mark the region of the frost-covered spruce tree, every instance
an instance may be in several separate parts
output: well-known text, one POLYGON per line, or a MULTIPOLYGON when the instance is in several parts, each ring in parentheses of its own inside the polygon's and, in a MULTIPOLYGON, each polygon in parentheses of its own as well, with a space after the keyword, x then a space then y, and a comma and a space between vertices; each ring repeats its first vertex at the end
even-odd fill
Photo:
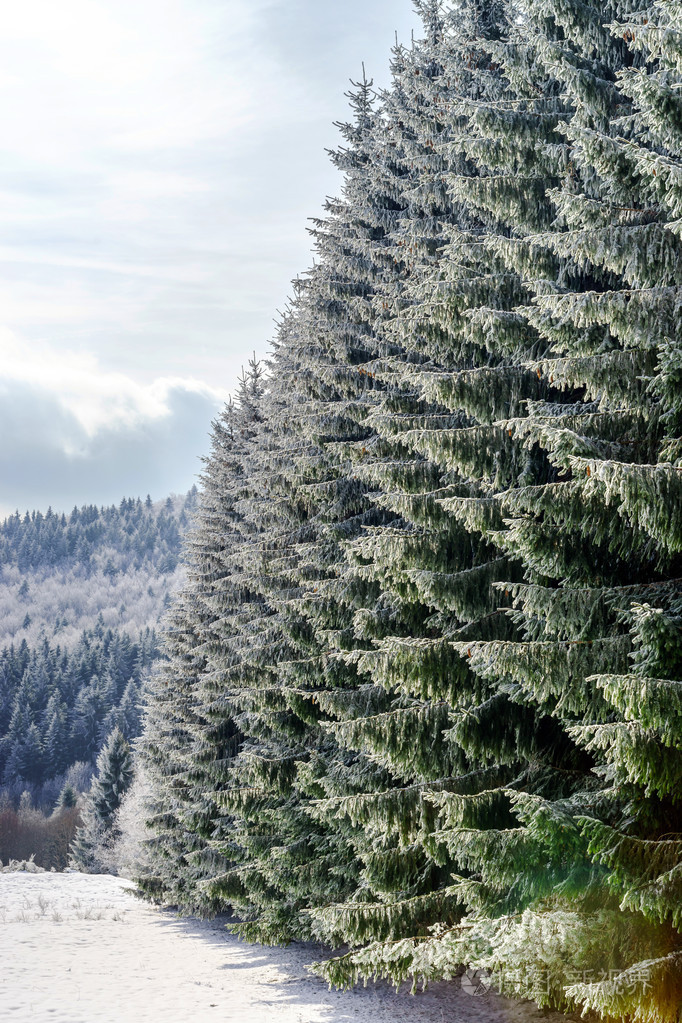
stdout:
MULTIPOLYGON (((314 851, 315 837, 299 810, 297 794, 291 790, 297 756, 304 755, 307 719, 294 692, 290 707, 282 677, 287 663, 301 661, 311 641, 295 606, 298 559, 295 548, 305 534, 305 510, 297 503, 289 476, 300 454, 291 430, 278 429, 278 413, 283 400, 273 379, 267 394, 248 411, 244 400, 238 404, 252 415, 239 432, 248 434, 252 442, 243 455, 238 473, 225 474, 213 465, 215 499, 222 509, 213 523, 214 535, 224 542, 208 601, 215 620, 205 635, 206 668, 200 682, 200 695, 210 729, 202 736, 197 731, 193 771, 198 789, 208 781, 219 812, 213 822, 209 848, 222 859, 222 869, 207 872, 202 888, 205 898, 236 908, 243 920, 243 933, 271 942, 299 936, 299 911, 315 878, 302 878, 295 892, 297 869, 302 874, 319 859, 318 877, 325 880, 325 865, 314 851), (215 737, 229 734, 231 738, 231 756, 215 756, 215 737), (232 520, 227 530, 224 509, 230 508, 232 520)), ((291 378, 283 378, 284 400, 288 407, 291 378)), ((199 548, 198 565, 206 562, 199 548)))
POLYGON ((150 781, 149 816, 149 835, 144 876, 135 879, 147 897, 168 905, 177 905, 188 910, 198 909, 195 891, 197 873, 190 864, 189 855, 204 845, 184 825, 184 811, 189 808, 190 793, 186 775, 193 737, 191 729, 198 719, 196 684, 205 662, 198 649, 198 641, 192 622, 197 604, 184 592, 175 597, 165 617, 163 628, 163 658, 151 674, 145 695, 144 724, 139 753, 150 781))
MULTIPOLYGON (((395 148, 394 192, 403 197, 404 211, 395 228, 396 243, 409 252, 401 284, 404 297, 393 305, 394 318, 378 328, 392 342, 392 352, 370 367, 384 388, 370 421, 379 435, 367 457, 359 445, 354 473, 373 483, 372 501, 387 511, 388 523, 370 528, 351 547, 352 569, 345 584, 347 590, 370 581, 380 589, 373 605, 363 601, 355 617, 355 649, 345 656, 375 688, 389 696, 389 706, 333 708, 340 720, 331 728, 342 745, 364 751, 387 771, 390 782, 341 797, 329 792, 321 811, 361 826, 367 836, 363 885, 352 903, 324 908, 318 914, 327 925, 334 922, 345 940, 356 945, 369 940, 425 937, 431 925, 451 923, 461 914, 449 883, 457 855, 435 837, 439 821, 429 794, 445 791, 472 793, 513 777, 512 766, 533 748, 534 714, 500 700, 484 699, 481 686, 452 645, 453 635, 509 635, 507 619, 496 614, 498 601, 489 584, 509 571, 509 562, 471 525, 445 513, 441 503, 450 493, 466 500, 477 494, 475 483, 417 447, 424 435, 467 436, 474 418, 459 396, 449 405, 430 384, 437 374, 448 397, 447 382, 467 367, 474 343, 465 357, 441 328, 412 311, 422 300, 416 280, 438 275, 448 235, 480 251, 487 224, 445 195, 447 173, 474 176, 480 173, 471 160, 460 155, 463 137, 472 135, 469 115, 449 116, 449 105, 497 100, 503 88, 486 47, 501 29, 493 14, 474 5, 460 5, 450 22, 432 5, 422 5, 427 39, 410 50, 396 52, 394 92, 386 99, 387 134, 395 148), (482 703, 480 718, 468 712, 482 703)), ((357 963, 399 979, 409 959, 390 942, 324 966, 325 976, 339 983, 355 975, 357 963)), ((488 267, 469 258, 466 277, 461 256, 456 265, 464 302, 476 303, 476 284, 488 267)))
MULTIPOLYGON (((365 500, 367 485, 355 474, 347 453, 376 445, 376 435, 365 425, 368 414, 385 395, 377 393, 369 363, 385 351, 376 326, 405 265, 391 234, 402 213, 404 163, 387 157, 382 122, 371 109, 371 82, 362 81, 351 96, 355 120, 342 128, 347 147, 333 155, 345 178, 342 199, 328 203, 326 217, 315 222, 314 235, 319 262, 298 285, 296 299, 283 324, 273 364, 268 429, 250 478, 264 481, 260 507, 254 493, 245 519, 259 524, 260 563, 251 565, 263 598, 266 660, 254 648, 252 632, 237 659, 215 673, 220 685, 229 687, 231 704, 244 709, 237 719, 245 739, 231 770, 236 785, 220 797, 233 816, 224 837, 235 866, 208 884, 211 890, 234 905, 249 918, 241 933, 270 940, 314 934, 336 941, 347 933, 337 919, 317 914, 316 908, 358 891, 363 902, 374 901, 362 915, 382 932, 408 922, 430 900, 442 916, 443 894, 434 890, 433 865, 422 864, 415 874, 414 857, 376 848, 363 826, 320 811, 310 797, 353 795, 367 786, 386 788, 392 782, 385 766, 350 745, 339 746, 333 729, 319 727, 320 714, 336 718, 392 709, 392 701, 381 686, 363 684, 353 660, 342 655, 349 644, 366 646, 365 637, 353 634, 353 615, 368 588, 379 597, 379 583, 357 577, 347 587, 343 542, 386 517, 365 500), (420 894, 416 907, 400 896, 401 873, 420 894), (376 900, 381 896, 397 904, 390 914, 377 912, 376 900), (365 864, 362 877, 357 877, 357 856, 365 864), (370 876, 365 852, 374 865, 370 876)), ((235 645, 226 632, 215 651, 217 664, 235 645)))
MULTIPOLYGON (((571 516, 554 504, 566 459, 553 461, 554 450, 572 441, 569 432, 591 421, 594 432, 629 421, 627 404, 642 405, 634 366, 631 394, 618 367, 631 361, 595 331, 592 339, 601 357, 588 363, 579 348, 573 364, 583 378, 563 380, 541 358, 556 354, 550 346, 570 334, 548 336, 535 311, 544 294, 574 292, 584 308, 597 277, 574 265, 573 236, 565 246, 538 230, 552 225, 560 195, 576 191, 575 147, 563 140, 556 128, 570 120, 571 132, 621 116, 627 107, 615 84, 615 73, 625 60, 623 44, 613 45, 599 24, 602 9, 560 10, 549 20, 545 3, 523 25, 524 34, 511 45, 491 45, 491 55, 504 66, 515 92, 497 102, 476 104, 473 129, 464 143, 470 158, 478 160, 479 180, 460 173, 451 178, 452 192, 489 228, 477 241, 478 253, 496 258, 502 273, 478 273, 478 293, 500 296, 500 284, 507 290, 506 301, 472 305, 471 315, 460 315, 471 297, 468 282, 442 303, 424 301, 424 312, 452 336, 452 356, 466 343, 473 359, 470 372, 432 375, 440 397, 453 410, 463 407, 478 421, 470 431, 415 430, 413 445, 439 463, 475 483, 478 490, 445 497, 440 507, 476 528, 509 558, 522 557, 525 585, 507 575, 500 588, 518 604, 513 619, 521 635, 501 640, 471 632, 448 648, 466 659, 485 684, 484 701, 469 708, 451 733, 471 749, 471 723, 502 699, 534 714, 517 733, 517 753, 533 754, 526 768, 510 783, 464 800, 444 794, 438 798, 450 854, 460 857, 476 881, 464 880, 458 887, 464 901, 482 917, 525 908, 590 870, 586 840, 575 841, 567 875, 561 868, 572 832, 556 798, 597 787, 589 759, 576 746, 575 724, 600 711, 600 696, 591 683, 580 684, 591 667, 622 664, 630 642, 614 611, 605 613, 604 562, 613 561, 609 581, 627 580, 635 566, 627 563, 630 550, 614 558, 608 539, 608 509, 587 529, 594 508, 586 509, 579 497, 571 516), (601 607, 585 621, 591 582, 597 582, 601 607), (511 530, 501 532, 504 514, 515 517, 511 530), (558 816, 554 832, 547 823, 548 807, 558 816), (483 339, 490 352, 486 360, 474 345, 483 339), (601 377, 588 383, 587 373, 601 366, 601 377), (602 407, 590 408, 583 398, 599 399, 602 407), (604 55, 594 55, 594 39, 604 46, 604 55), (563 181, 564 192, 547 190, 563 181)), ((549 976, 540 966, 547 949, 535 949, 521 928, 514 960, 513 941, 502 942, 493 924, 482 938, 506 949, 487 963, 506 971, 509 987, 522 971, 519 989, 541 998, 563 1000, 567 979, 603 969, 604 955, 589 940, 589 927, 601 923, 596 913, 570 960, 568 945, 556 958, 557 975, 549 976)), ((387 973, 442 971, 464 952, 458 937, 449 957, 440 942, 412 957, 411 945, 388 948, 387 973)), ((443 284, 457 279, 467 247, 460 235, 454 265, 441 261, 443 284)), ((370 974, 383 959, 376 947, 350 960, 370 974)), ((478 754, 500 760, 499 733, 491 728, 478 754)), ((622 968, 629 937, 613 944, 607 968, 622 968)), ((641 459, 649 455, 650 430, 647 424, 636 435, 641 459)), ((343 976, 344 964, 330 964, 326 974, 343 976)), ((609 275, 600 287, 614 288, 609 275)), ((595 1005, 601 995, 587 992, 595 1005)), ((515 721, 512 713, 496 720, 515 721)), ((588 891, 577 885, 581 900, 588 891)))
MULTIPOLYGON (((259 379, 246 380, 229 415, 229 430, 216 427, 212 454, 207 463, 198 525, 188 547, 188 584, 177 608, 178 634, 170 648, 171 660, 151 703, 147 744, 162 796, 155 841, 161 858, 160 880, 166 898, 201 913, 232 905, 243 918, 242 933, 271 942, 309 935, 303 914, 312 903, 339 896, 349 875, 343 841, 329 835, 304 811, 301 790, 294 786, 297 767, 324 738, 316 724, 313 692, 306 696, 305 689, 319 686, 320 654, 305 608, 305 590, 314 591, 315 573, 328 574, 328 554, 316 560, 313 552, 324 523, 310 512, 315 500, 305 496, 306 485, 313 482, 315 445, 299 436, 295 419, 303 411, 293 363, 300 317, 290 314, 283 323, 268 394, 263 396, 259 379), (185 707, 178 708, 166 685, 187 695, 185 707)), ((324 504, 338 500, 339 487, 322 487, 324 504)))
MULTIPOLYGON (((436 50, 443 42, 436 4, 422 5, 429 38, 409 53, 396 52, 396 93, 382 97, 381 118, 368 123, 363 90, 357 94, 359 119, 347 130, 354 147, 341 154, 346 174, 343 203, 336 204, 331 221, 317 225, 316 238, 322 262, 306 291, 306 329, 300 334, 304 361, 315 359, 313 381, 326 378, 321 356, 330 360, 336 390, 322 396, 309 389, 304 398, 313 425, 326 415, 326 434, 317 434, 318 463, 329 479, 337 461, 360 495, 369 488, 370 502, 362 516, 341 520, 338 504, 328 525, 356 551, 352 567, 335 553, 334 575, 320 580, 317 610, 311 605, 311 625, 328 648, 326 676, 334 685, 314 693, 315 702, 329 721, 323 723, 328 738, 298 770, 299 786, 322 798, 307 811, 331 830, 345 835, 362 869, 346 901, 321 900, 310 912, 315 936, 354 943, 420 933, 431 923, 455 913, 447 888, 448 872, 440 854, 414 838, 412 824, 397 822, 409 804, 412 822, 418 817, 423 785, 439 786, 454 766, 441 734, 447 723, 447 709, 408 686, 396 692, 395 681, 367 669, 368 658, 374 663, 374 640, 397 630, 401 639, 421 632, 431 611, 408 586, 396 591, 387 581, 391 567, 373 573, 365 547, 387 533, 383 523, 391 520, 402 528, 391 505, 378 500, 377 489, 390 489, 392 471, 399 477, 408 452, 396 437, 403 419, 437 412, 380 368, 402 354, 388 321, 402 308, 401 292, 416 262, 435 259, 441 227, 438 220, 450 215, 431 178, 433 141, 417 138, 416 125, 429 116, 428 85, 415 89, 413 81, 437 77, 440 67, 436 50), (359 329, 361 342, 348 352, 334 340, 359 329), (340 427, 342 413, 361 424, 363 432, 340 427), (398 429, 377 429, 378 421, 399 419, 398 429), (342 380, 352 401, 337 392, 342 380), (366 392, 358 391, 357 380, 367 380, 366 392), (328 294, 337 298, 330 310, 328 294)), ((416 469, 419 479, 429 478, 430 466, 423 461, 416 469)), ((426 550, 429 541, 414 535, 406 539, 426 550)), ((387 531, 400 543, 400 528, 387 531)))
POLYGON ((133 774, 133 764, 130 746, 118 727, 110 734, 97 759, 97 773, 82 809, 82 822, 76 832, 71 848, 70 864, 83 872, 98 873, 106 870, 106 850, 118 836, 114 823, 115 814, 132 780, 133 774))
POLYGON ((356 741, 342 730, 341 721, 356 729, 364 719, 393 721, 401 728, 392 696, 357 669, 357 660, 349 650, 364 651, 371 640, 368 633, 357 627, 357 613, 369 600, 373 605, 381 596, 381 581, 348 570, 343 548, 354 538, 379 527, 387 516, 385 510, 361 496, 375 488, 359 469, 378 458, 395 455, 395 446, 379 437, 372 420, 395 386, 376 383, 376 359, 394 354, 395 342, 381 329, 399 300, 407 259, 397 239, 406 212, 405 181, 410 172, 391 129, 384 99, 378 116, 367 111, 367 84, 363 82, 354 98, 356 121, 343 129, 350 146, 334 158, 345 174, 343 200, 334 206, 327 221, 317 223, 315 238, 321 262, 306 291, 308 316, 303 341, 317 337, 337 379, 347 378, 346 389, 352 405, 337 388, 326 396, 309 394, 322 414, 332 424, 347 406, 348 425, 320 437, 320 469, 331 479, 340 477, 347 495, 355 497, 357 506, 344 521, 334 505, 325 510, 330 538, 334 539, 334 562, 320 588, 322 597, 313 613, 313 627, 327 649, 326 687, 315 694, 315 700, 329 723, 324 726, 325 740, 299 774, 304 785, 308 779, 310 795, 326 797, 310 810, 328 829, 346 835, 361 871, 346 888, 344 901, 328 897, 312 909, 313 933, 328 940, 360 940, 394 933, 424 911, 425 900, 436 900, 442 913, 444 897, 435 894, 434 869, 416 849, 401 851, 389 833, 379 839, 361 821, 337 812, 338 806, 377 789, 383 791, 396 785, 390 769, 390 756, 376 756, 372 743, 356 741), (352 328, 356 337, 354 350, 346 351, 337 341, 352 328), (324 300, 329 280, 337 296, 335 309, 324 300), (404 897, 407 889, 417 903, 404 897), (320 913, 320 906, 334 907, 320 913))
POLYGON ((235 822, 225 838, 230 841, 236 865, 212 886, 247 917, 240 932, 266 941, 311 936, 310 908, 347 896, 358 880, 346 828, 319 819, 311 809, 311 798, 324 794, 321 779, 332 773, 346 792, 360 773, 378 772, 352 752, 344 760, 332 735, 319 725, 332 703, 367 702, 368 692, 358 694, 357 671, 336 655, 337 646, 352 635, 352 611, 338 596, 344 562, 343 543, 376 515, 364 496, 364 485, 350 474, 345 448, 371 436, 363 423, 374 402, 372 378, 364 367, 377 353, 377 336, 372 324, 372 297, 395 273, 395 260, 386 254, 386 222, 392 215, 392 199, 368 172, 377 151, 380 123, 372 109, 371 83, 364 78, 350 95, 355 120, 341 128, 347 146, 331 156, 345 175, 342 198, 328 201, 325 217, 314 221, 313 233, 318 262, 296 285, 296 296, 282 323, 271 366, 267 427, 251 476, 260 489, 249 502, 248 520, 258 526, 258 559, 251 564, 267 615, 261 619, 262 652, 246 646, 227 676, 234 700, 243 712, 238 718, 245 739, 232 769, 236 785, 223 798, 235 822))
POLYGON ((220 908, 199 883, 225 867, 210 841, 220 816, 214 794, 224 782, 225 760, 236 752, 238 739, 232 708, 223 695, 218 709, 211 691, 211 672, 215 665, 208 658, 218 645, 217 630, 225 630, 225 617, 243 610, 245 591, 232 583, 230 569, 225 560, 242 541, 236 504, 244 489, 244 461, 258 417, 258 405, 262 392, 262 368, 254 358, 241 379, 237 401, 229 403, 213 425, 211 453, 206 460, 196 521, 184 545, 188 579, 166 616, 164 636, 164 660, 151 681, 146 704, 146 723, 140 751, 149 773, 152 809, 146 876, 139 879, 143 890, 150 896, 193 912, 210 913, 220 908))
MULTIPOLYGON (((214 424, 213 447, 202 475, 202 498, 197 525, 188 542, 188 587, 197 599, 194 620, 204 665, 196 684, 197 715, 190 730, 194 738, 186 774, 191 811, 183 817, 185 825, 202 843, 190 858, 203 882, 224 871, 226 863, 217 840, 225 827, 224 813, 216 795, 230 785, 230 764, 238 752, 242 735, 236 721, 237 708, 230 698, 229 671, 242 654, 245 642, 244 631, 263 613, 261 596, 251 580, 256 568, 251 559, 251 543, 258 530, 248 514, 248 503, 253 492, 253 454, 263 419, 264 367, 254 356, 240 380, 237 394, 221 421, 214 424)), ((215 907, 204 883, 197 889, 197 897, 210 911, 215 907)))
POLYGON ((219 800, 230 818, 216 838, 232 859, 232 867, 209 886, 238 911, 243 921, 241 934, 269 942, 311 936, 306 914, 310 905, 338 895, 346 885, 348 855, 342 841, 326 832, 307 814, 305 792, 299 781, 299 770, 323 742, 314 694, 324 678, 325 665, 306 610, 307 586, 315 590, 316 561, 314 545, 316 523, 310 521, 306 504, 291 490, 292 447, 279 432, 261 452, 262 462, 253 464, 253 479, 262 481, 262 495, 254 503, 255 518, 261 528, 251 570, 256 569, 249 615, 219 656, 234 651, 233 656, 216 669, 216 678, 227 688, 244 739, 230 770, 231 783, 219 800))
MULTIPOLYGON (((543 715, 545 755, 507 784, 465 799, 444 793, 437 798, 444 823, 440 837, 468 869, 457 888, 471 912, 464 929, 417 948, 393 948, 393 958, 417 974, 440 975, 464 956, 497 971, 503 986, 553 1004, 587 1005, 618 1018, 624 1011, 642 1019, 674 1019, 679 1005, 679 940, 675 935, 675 863, 679 863, 675 686, 680 670, 674 652, 679 620, 678 420, 672 382, 677 371, 670 302, 677 282, 678 241, 669 224, 676 214, 668 180, 656 193, 660 142, 651 126, 670 108, 655 55, 650 68, 630 68, 627 48, 640 34, 639 20, 609 33, 606 23, 623 9, 541 3, 527 6, 518 40, 492 49, 517 92, 502 121, 508 165, 482 182, 453 181, 453 191, 477 213, 493 215, 503 229, 485 237, 484 245, 519 275, 530 297, 509 311, 519 328, 509 367, 502 364, 491 380, 508 379, 515 364, 526 375, 517 393, 517 412, 472 433, 468 451, 461 435, 421 434, 417 448, 482 482, 487 490, 476 502, 447 499, 442 506, 459 516, 476 514, 484 535, 522 565, 524 582, 501 581, 516 606, 511 617, 521 635, 505 640, 469 637, 451 646, 494 693, 543 715), (555 161, 555 182, 545 169, 525 184, 514 159, 533 159, 516 115, 535 105, 542 82, 566 128, 537 157, 555 161), (528 371, 534 372, 544 393, 528 388, 528 371), (641 98, 656 96, 653 115, 641 98), (647 164, 654 190, 642 185, 647 164), (632 694, 645 692, 643 710, 632 694)), ((354 961, 369 973, 381 957, 372 949, 354 961)), ((487 153, 505 153, 505 148, 488 140, 487 153)), ((670 26, 651 35, 674 39, 670 26)))

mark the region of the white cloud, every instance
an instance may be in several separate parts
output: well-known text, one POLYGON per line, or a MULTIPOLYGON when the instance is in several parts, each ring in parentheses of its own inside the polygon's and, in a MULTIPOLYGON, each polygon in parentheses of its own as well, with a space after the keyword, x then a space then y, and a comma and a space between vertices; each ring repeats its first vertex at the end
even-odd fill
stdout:
POLYGON ((57 6, 50 0, 25 0, 3 12, 2 55, 5 80, 14 83, 21 102, 3 113, 2 120, 13 128, 13 145, 26 155, 44 154, 48 145, 51 158, 61 161, 75 151, 85 155, 103 142, 111 149, 143 146, 146 150, 159 144, 183 146, 218 135, 247 116, 256 101, 250 78, 243 78, 257 39, 253 34, 260 5, 236 0, 221 5, 207 0, 197 0, 193 3, 161 0, 66 0, 57 6), (221 67, 216 33, 224 39, 229 24, 229 35, 221 50, 228 59, 221 67))
POLYGON ((122 496, 143 496, 149 492, 156 498, 189 489, 200 470, 200 457, 208 451, 210 423, 223 406, 223 395, 198 380, 161 377, 144 386, 121 373, 106 373, 88 353, 65 352, 62 356, 44 346, 28 355, 15 340, 2 331, 0 339, 0 517, 25 508, 52 506, 56 510, 68 510, 75 504, 91 503, 100 504, 118 503, 122 496))
MULTIPOLYGON (((24 263, 36 266, 87 270, 132 277, 141 277, 174 282, 199 283, 210 278, 211 272, 210 267, 197 265, 170 266, 166 263, 153 264, 116 261, 83 256, 67 256, 55 251, 32 249, 17 250, 0 245, 0 264, 14 265, 24 263)), ((38 286, 43 295, 44 319, 49 317, 51 323, 59 319, 59 310, 54 303, 55 296, 45 292, 45 283, 38 286), (54 310, 49 316, 50 309, 54 310)), ((4 294, 0 292, 0 303, 6 316, 9 308, 11 317, 16 316, 20 307, 15 294, 8 288, 4 294)), ((66 306, 66 310, 79 316, 92 315, 94 310, 83 306, 83 293, 75 303, 66 306)), ((32 293, 30 301, 20 315, 29 317, 31 309, 35 311, 36 295, 32 293)))
POLYGON ((0 42, 0 287, 2 323, 28 337, 69 344, 67 325, 87 324, 90 348, 108 362, 115 347, 125 373, 151 372, 161 343, 166 374, 186 374, 183 344, 193 344, 197 376, 234 384, 234 370, 254 348, 263 352, 276 309, 284 307, 290 280, 310 263, 306 218, 317 213, 325 195, 336 190, 336 176, 323 150, 338 139, 331 122, 345 115, 344 91, 363 58, 386 69, 394 26, 412 17, 408 0, 398 12, 392 0, 348 0, 341 6, 314 0, 60 0, 23 0, 5 7, 0 42), (187 326, 193 315, 201 332, 203 357, 187 326), (231 307, 245 312, 235 333, 231 307), (177 282, 197 286, 186 293, 173 288, 177 282), (150 343, 139 344, 142 325, 150 343))
MULTIPOLYGON (((65 350, 56 351, 44 343, 30 346, 21 343, 13 333, 0 329, 0 382, 7 396, 19 385, 29 387, 67 413, 80 428, 81 440, 89 440, 104 430, 110 431, 138 429, 147 422, 171 416, 171 395, 178 390, 193 393, 218 407, 225 399, 227 394, 193 378, 160 377, 145 385, 120 372, 106 372, 91 353, 65 350)), ((66 438, 63 446, 69 455, 79 453, 66 438)))
POLYGON ((414 20, 408 0, 344 0, 343 4, 310 0, 25 0, 3 6, 0 58, 0 503, 45 506, 70 487, 86 500, 104 500, 86 487, 108 488, 96 458, 112 455, 111 483, 126 492, 153 488, 142 481, 141 469, 169 487, 175 477, 160 445, 163 438, 194 467, 188 437, 204 451, 207 423, 253 350, 265 352, 277 310, 284 307, 291 280, 310 263, 307 221, 339 184, 323 150, 339 141, 331 122, 346 117, 345 89, 364 58, 385 80, 394 27, 406 38, 414 20))

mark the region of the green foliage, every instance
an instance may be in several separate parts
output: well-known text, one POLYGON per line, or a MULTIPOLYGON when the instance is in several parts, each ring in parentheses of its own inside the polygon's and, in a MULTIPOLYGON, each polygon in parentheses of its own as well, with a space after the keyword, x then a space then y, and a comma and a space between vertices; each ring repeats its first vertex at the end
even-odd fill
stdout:
POLYGON ((454 975, 465 964, 490 971, 501 990, 566 1010, 595 1010, 605 1018, 671 1022, 679 1005, 682 748, 680 331, 680 146, 678 6, 662 1, 644 18, 633 4, 532 0, 511 4, 419 3, 426 38, 393 51, 393 86, 378 98, 364 77, 350 95, 354 117, 332 159, 345 176, 342 193, 312 225, 318 262, 300 281, 278 331, 266 388, 252 365, 238 400, 216 426, 197 532, 190 542, 190 576, 167 641, 169 666, 150 703, 147 748, 158 779, 159 890, 189 909, 234 908, 240 934, 261 942, 313 938, 350 949, 315 968, 334 985, 376 976, 416 982, 454 975))
POLYGON ((141 729, 141 690, 148 671, 159 654, 159 642, 156 632, 145 630, 132 639, 126 632, 104 628, 101 624, 82 633, 77 644, 71 650, 44 641, 33 650, 24 642, 17 647, 11 646, 0 652, 0 780, 11 790, 28 782, 37 789, 61 778, 78 761, 92 762, 115 727, 119 727, 128 739, 136 738, 141 729))
POLYGON ((115 820, 115 815, 133 779, 133 764, 131 748, 119 728, 115 728, 106 741, 97 759, 97 773, 82 809, 82 822, 76 832, 71 848, 70 864, 83 871, 93 873, 106 871, 104 853, 118 836, 115 820))

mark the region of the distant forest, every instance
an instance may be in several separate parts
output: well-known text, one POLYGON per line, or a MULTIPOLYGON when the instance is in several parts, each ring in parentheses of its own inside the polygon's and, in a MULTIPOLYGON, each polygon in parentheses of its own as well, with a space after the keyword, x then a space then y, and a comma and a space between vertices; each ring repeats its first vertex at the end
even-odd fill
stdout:
POLYGON ((183 574, 179 564, 182 537, 197 499, 196 487, 185 496, 158 502, 123 499, 118 507, 98 508, 92 505, 73 509, 69 516, 51 512, 16 513, 0 523, 0 647, 9 643, 20 644, 24 638, 30 646, 55 636, 62 647, 72 648, 79 643, 83 630, 95 627, 100 614, 106 627, 130 632, 154 626, 183 574))
POLYGON ((181 543, 197 501, 196 487, 186 495, 159 502, 123 499, 118 507, 85 506, 66 515, 51 512, 16 513, 0 523, 0 785, 5 796, 15 801, 27 789, 37 804, 49 807, 66 781, 78 788, 87 786, 94 761, 108 735, 117 726, 128 739, 140 734, 140 690, 159 649, 155 627, 169 600, 169 594, 182 578, 181 543))

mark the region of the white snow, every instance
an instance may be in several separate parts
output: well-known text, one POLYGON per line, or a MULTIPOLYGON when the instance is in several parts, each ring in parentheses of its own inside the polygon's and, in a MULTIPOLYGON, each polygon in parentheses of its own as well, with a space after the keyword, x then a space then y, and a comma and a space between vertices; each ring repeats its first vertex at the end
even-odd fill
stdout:
POLYGON ((301 945, 275 949, 246 944, 227 932, 220 921, 203 922, 154 908, 132 896, 130 882, 112 876, 18 872, 0 875, 0 1017, 6 1023, 211 1023, 439 1023, 560 1023, 565 1017, 540 1012, 528 1003, 510 1003, 489 991, 479 996, 467 994, 458 981, 435 985, 415 996, 380 983, 348 992, 328 991, 324 982, 306 972, 305 965, 322 954, 319 948, 301 945))

